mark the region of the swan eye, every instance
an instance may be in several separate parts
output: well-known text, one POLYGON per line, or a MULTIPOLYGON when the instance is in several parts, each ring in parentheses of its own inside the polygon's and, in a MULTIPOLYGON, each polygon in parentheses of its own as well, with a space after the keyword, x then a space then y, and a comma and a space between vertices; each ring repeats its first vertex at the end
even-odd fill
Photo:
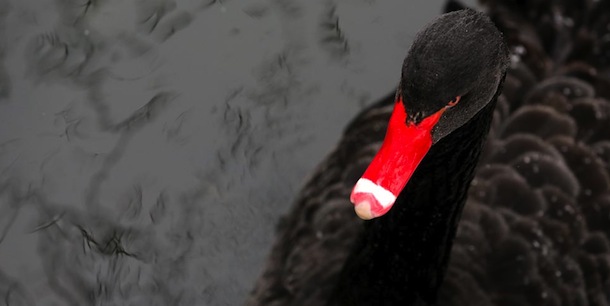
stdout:
POLYGON ((457 96, 449 102, 446 107, 446 108, 450 108, 456 105, 457 105, 457 104, 460 100, 461 96, 457 96))

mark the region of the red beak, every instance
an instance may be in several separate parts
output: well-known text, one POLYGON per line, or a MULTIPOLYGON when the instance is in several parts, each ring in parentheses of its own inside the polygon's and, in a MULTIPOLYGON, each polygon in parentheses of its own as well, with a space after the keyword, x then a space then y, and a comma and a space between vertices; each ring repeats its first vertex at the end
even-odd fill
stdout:
POLYGON ((400 192, 406 185, 417 167, 429 150, 432 144, 432 130, 439 120, 445 110, 445 108, 425 118, 417 125, 411 124, 407 125, 406 120, 407 115, 402 100, 398 97, 391 116, 384 141, 379 151, 363 175, 356 184, 351 194, 350 199, 355 206, 355 211, 360 218, 367 220, 382 216, 390 210, 400 192))

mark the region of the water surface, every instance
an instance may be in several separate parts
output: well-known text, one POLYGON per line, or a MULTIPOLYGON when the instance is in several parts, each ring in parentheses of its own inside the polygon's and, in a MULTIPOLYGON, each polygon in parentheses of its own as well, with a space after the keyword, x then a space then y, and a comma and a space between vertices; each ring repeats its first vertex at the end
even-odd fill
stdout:
POLYGON ((97 1, 5 0, 0 3, 0 293, 9 305, 239 305, 260 271, 273 238, 273 228, 280 215, 287 210, 306 177, 335 144, 344 126, 360 109, 392 90, 399 80, 401 64, 416 31, 440 11, 442 1, 207 1, 183 0, 97 1))

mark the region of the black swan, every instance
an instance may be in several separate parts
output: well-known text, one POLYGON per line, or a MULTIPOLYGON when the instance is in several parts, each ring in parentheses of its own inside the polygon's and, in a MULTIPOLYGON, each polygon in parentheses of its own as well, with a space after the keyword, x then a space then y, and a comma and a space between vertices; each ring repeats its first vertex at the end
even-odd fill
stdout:
MULTIPOLYGON (((441 16, 418 35, 404 63, 398 92, 367 108, 348 126, 338 147, 322 164, 303 189, 294 207, 279 225, 278 237, 264 271, 246 305, 610 305, 610 101, 610 33, 610 1, 487 1, 488 14, 503 33, 511 52, 510 59, 498 30, 485 14, 465 9, 441 16), (360 182, 351 195, 358 214, 369 222, 356 218, 348 199, 355 183, 360 182), (391 113, 388 134, 381 146, 391 113), (409 132, 409 137, 391 134, 409 132), (502 95, 502 79, 507 69, 502 95)), ((454 1, 449 7, 460 7, 454 1)))

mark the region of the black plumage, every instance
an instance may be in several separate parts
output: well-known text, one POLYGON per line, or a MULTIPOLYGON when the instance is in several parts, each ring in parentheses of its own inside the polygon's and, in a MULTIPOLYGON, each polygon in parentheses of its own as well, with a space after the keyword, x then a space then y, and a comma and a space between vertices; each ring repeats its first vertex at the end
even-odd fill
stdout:
MULTIPOLYGON (((295 205, 278 227, 278 238, 264 271, 247 303, 251 305, 324 305, 329 304, 398 305, 429 305, 436 299, 439 305, 610 305, 610 1, 542 0, 534 1, 485 1, 488 14, 503 33, 512 55, 501 96, 486 106, 471 120, 436 143, 399 198, 396 205, 386 217, 364 223, 356 217, 348 200, 351 189, 365 169, 382 141, 394 98, 393 94, 365 110, 350 124, 337 148, 319 167, 302 191, 295 205), (482 145, 487 129, 491 125, 487 143, 482 145), (475 175, 470 187, 460 182, 470 182, 469 175, 475 175), (452 248, 451 239, 456 225, 457 232, 452 248), (451 256, 446 271, 445 266, 449 249, 451 256), (445 203, 449 206, 436 206, 429 203, 445 203), (462 198, 468 197, 462 212, 462 198), (376 264, 361 265, 368 259, 376 264), (427 239, 442 243, 429 245, 427 239), (472 173, 480 152, 477 170, 472 173), (374 236, 384 232, 383 239, 374 236)), ((448 7, 457 10, 460 6, 452 1, 448 7)))
POLYGON ((610 70, 604 54, 605 41, 610 33, 610 1, 542 1, 487 1, 488 12, 504 34, 509 44, 512 59, 501 98, 507 101, 510 110, 495 109, 503 115, 496 116, 491 137, 478 169, 456 238, 447 275, 439 296, 439 305, 610 305, 610 252, 608 242, 610 232, 608 162, 606 144, 610 138, 610 96, 608 90, 610 70), (494 235, 474 235, 478 232, 494 235), (502 225, 499 232, 496 222, 502 225))

